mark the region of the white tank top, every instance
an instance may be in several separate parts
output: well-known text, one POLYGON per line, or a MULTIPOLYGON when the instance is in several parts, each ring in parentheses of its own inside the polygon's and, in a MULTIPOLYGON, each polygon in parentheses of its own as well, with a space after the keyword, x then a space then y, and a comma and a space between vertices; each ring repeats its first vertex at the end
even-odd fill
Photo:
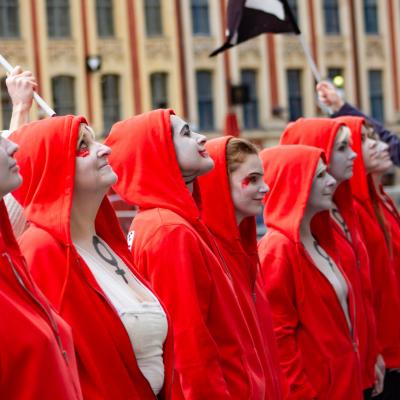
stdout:
POLYGON ((152 292, 139 281, 131 271, 113 251, 113 255, 117 258, 119 266, 125 271, 124 277, 128 280, 128 284, 118 275, 113 271, 113 267, 101 264, 88 252, 75 244, 77 250, 88 266, 100 286, 117 311, 128 334, 135 354, 138 365, 142 373, 148 381, 156 396, 163 388, 164 378, 163 347, 168 331, 168 322, 164 311, 159 302, 152 292), (147 301, 138 300, 143 298, 147 301))

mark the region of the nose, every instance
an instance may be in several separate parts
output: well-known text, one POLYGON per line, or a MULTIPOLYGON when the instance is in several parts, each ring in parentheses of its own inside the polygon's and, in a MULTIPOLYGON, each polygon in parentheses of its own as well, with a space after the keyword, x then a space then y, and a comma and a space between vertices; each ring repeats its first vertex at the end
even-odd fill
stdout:
POLYGON ((201 145, 204 146, 207 141, 207 140, 206 136, 202 135, 203 134, 196 133, 197 137, 196 135, 196 142, 201 145))
POLYGON ((108 156, 111 154, 111 148, 103 144, 99 144, 99 148, 97 152, 97 156, 99 157, 103 157, 108 156))
POLYGON ((263 183, 259 190, 261 194, 262 193, 265 194, 269 192, 270 190, 269 186, 265 183, 263 183))
POLYGON ((349 158, 350 160, 354 160, 357 156, 357 155, 354 151, 350 150, 350 154, 349 158))
POLYGON ((370 142, 370 148, 376 148, 377 144, 378 144, 376 140, 371 139, 370 142))
POLYGON ((12 156, 18 151, 19 147, 17 144, 7 139, 2 139, 7 141, 7 152, 9 156, 12 156))
POLYGON ((330 174, 326 174, 328 175, 327 180, 327 186, 330 187, 334 187, 337 183, 336 179, 331 175, 330 174))

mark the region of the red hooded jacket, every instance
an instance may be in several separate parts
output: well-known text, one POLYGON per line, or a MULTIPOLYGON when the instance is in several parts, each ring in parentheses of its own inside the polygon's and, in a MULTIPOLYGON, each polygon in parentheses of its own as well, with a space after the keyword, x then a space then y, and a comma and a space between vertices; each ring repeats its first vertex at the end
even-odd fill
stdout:
MULTIPOLYGON (((340 255, 340 262, 353 287, 356 309, 356 327, 359 339, 360 358, 363 374, 363 387, 368 388, 374 386, 375 376, 375 364, 378 352, 377 343, 375 317, 373 307, 372 291, 370 279, 370 271, 368 254, 361 237, 359 222, 354 210, 352 194, 349 180, 340 184, 334 193, 334 201, 350 232, 351 241, 349 241, 342 229, 333 220, 331 224, 333 231, 334 243, 324 243, 325 246, 334 245, 340 255)), ((289 125, 281 136, 280 144, 300 144, 314 146, 324 150, 327 160, 328 170, 338 131, 344 123, 333 119, 319 118, 301 118, 289 125)), ((315 219, 312 228, 316 236, 324 238, 325 223, 316 225, 322 219, 315 219)))
POLYGON ((339 117, 338 120, 346 124, 352 131, 353 150, 358 154, 354 164, 353 175, 350 181, 354 202, 355 210, 360 220, 361 232, 368 251, 370 262, 370 269, 379 349, 384 358, 387 368, 400 368, 400 319, 394 316, 400 315, 400 293, 395 276, 390 244, 388 247, 384 233, 376 217, 371 195, 377 200, 377 207, 382 214, 377 193, 374 190, 371 176, 367 176, 362 154, 361 130, 364 119, 360 117, 339 117))
MULTIPOLYGON (((329 400, 362 399, 361 374, 357 349, 357 337, 352 335, 335 291, 330 283, 315 265, 300 241, 300 226, 307 204, 316 168, 323 151, 314 147, 299 145, 286 145, 264 150, 260 154, 265 170, 265 179, 270 188, 266 198, 264 213, 264 218, 268 231, 259 243, 259 252, 265 279, 265 287, 271 307, 281 364, 290 385, 290 399, 304 400, 308 399, 329 400)), ((316 214, 314 219, 325 218, 325 237, 333 241, 332 233, 327 212, 316 214)), ((354 297, 348 280, 350 318, 354 327, 354 297)), ((336 253, 329 253, 336 263, 340 269, 336 253)))
POLYGON ((46 299, 33 282, 26 268, 25 263, 15 239, 3 200, 0 200, 0 311, 1 315, 0 332, 1 349, 0 354, 0 388, 1 398, 9 400, 34 399, 52 400, 56 399, 65 400, 78 400, 82 398, 73 345, 71 329, 50 307, 46 299))
MULTIPOLYGON (((78 137, 79 125, 86 122, 83 117, 65 116, 31 123, 14 132, 9 139, 19 144, 20 149, 15 158, 20 166, 24 181, 23 185, 13 194, 23 207, 27 218, 31 225, 20 238, 20 246, 35 280, 62 317, 71 325, 74 333, 75 348, 84 399, 156 399, 152 389, 138 367, 132 346, 127 333, 116 311, 100 287, 89 269, 74 247, 70 234, 70 216, 74 186, 76 148, 78 137)), ((106 196, 97 214, 95 224, 96 232, 133 271, 133 266, 130 253, 114 212, 106 196)), ((164 392, 169 393, 172 343, 168 339, 165 346, 164 360, 166 365, 164 392)))
POLYGON ((173 110, 155 110, 115 124, 106 142, 112 149, 110 162, 120 178, 114 189, 126 202, 139 205, 139 212, 133 221, 130 236, 134 236, 132 247, 135 264, 164 301, 174 323, 175 367, 179 379, 174 386, 173 399, 209 400, 236 399, 265 399, 265 385, 262 367, 259 362, 257 352, 251 344, 252 339, 247 323, 240 306, 228 267, 220 255, 213 238, 200 217, 197 179, 194 183, 194 196, 190 193, 183 180, 176 157, 173 143, 170 116, 173 110))
POLYGON ((276 342, 273 330, 269 304, 264 291, 257 277, 260 273, 260 268, 257 250, 257 241, 255 217, 245 218, 238 227, 231 195, 226 159, 226 147, 232 136, 225 136, 207 142, 206 148, 210 156, 215 161, 215 168, 209 173, 199 178, 204 221, 217 241, 218 246, 231 274, 241 306, 253 336, 253 344, 257 350, 258 356, 263 367, 266 399, 282 399, 282 379, 276 342))
POLYGON ((398 211, 396 206, 393 201, 390 197, 384 190, 383 186, 380 184, 380 192, 381 196, 385 199, 385 201, 379 196, 379 201, 390 230, 390 236, 392 248, 392 257, 394 265, 394 271, 396 275, 398 287, 400 287, 400 215, 398 211))

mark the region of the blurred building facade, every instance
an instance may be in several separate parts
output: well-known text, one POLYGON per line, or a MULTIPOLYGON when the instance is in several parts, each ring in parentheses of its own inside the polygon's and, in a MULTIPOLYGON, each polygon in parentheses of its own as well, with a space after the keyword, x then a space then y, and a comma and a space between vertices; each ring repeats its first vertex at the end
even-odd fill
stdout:
MULTIPOLYGON (((226 0, 0 0, 0 53, 12 63, 34 71, 39 81, 40 93, 59 114, 76 113, 85 115, 98 134, 105 134, 115 121, 155 108, 170 107, 186 119, 197 129, 210 135, 223 133, 228 113, 235 112, 238 118, 241 134, 267 145, 274 143, 288 121, 303 115, 307 117, 322 115, 316 104, 313 78, 297 36, 290 35, 262 35, 213 58, 207 56, 224 41, 226 0), (247 103, 236 105, 232 103, 231 86, 248 89, 247 103)), ((289 0, 304 38, 308 44, 323 77, 344 77, 343 89, 348 100, 382 121, 393 130, 400 130, 400 0, 289 0)), ((1 89, 0 126, 7 127, 10 113, 10 104, 4 85, 5 73, 0 69, 1 89)), ((32 118, 40 116, 35 108, 32 118)))

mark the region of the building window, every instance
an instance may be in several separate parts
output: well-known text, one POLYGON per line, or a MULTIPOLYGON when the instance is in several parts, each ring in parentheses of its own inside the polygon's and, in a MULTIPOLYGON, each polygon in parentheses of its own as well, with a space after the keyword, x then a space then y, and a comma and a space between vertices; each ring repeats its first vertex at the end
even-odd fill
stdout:
POLYGON ((19 37, 19 9, 17 0, 0 0, 0 38, 14 38, 19 37))
POLYGON ((167 85, 168 73, 153 73, 150 77, 151 90, 152 102, 152 109, 164 108, 168 108, 168 94, 167 85))
POLYGON ((288 98, 289 116, 289 120, 291 121, 295 120, 303 115, 303 109, 301 89, 301 69, 288 69, 287 72, 287 78, 288 98))
POLYGON ((377 34, 378 32, 378 13, 377 4, 376 0, 364 0, 364 14, 365 28, 365 32, 368 34, 377 34))
POLYGON ((257 129, 259 126, 258 100, 257 95, 257 74, 255 70, 247 70, 241 70, 241 80, 242 84, 248 86, 249 96, 249 102, 243 104, 243 124, 245 129, 257 129))
POLYGON ((196 71, 196 83, 198 108, 199 128, 201 130, 214 130, 214 118, 212 84, 212 73, 208 71, 196 71))
POLYGON ((163 32, 162 21, 161 7, 160 0, 145 0, 144 4, 145 8, 145 14, 146 30, 147 36, 161 36, 163 32))
POLYGON ((10 122, 11 120, 12 108, 12 104, 10 96, 9 96, 6 84, 6 79, 5 77, 1 79, 0 84, 0 95, 1 101, 2 123, 2 129, 9 129, 10 122))
POLYGON ((325 34, 339 34, 340 32, 339 11, 338 0, 324 0, 323 6, 324 10, 325 26, 325 34))
POLYGON ((54 109, 57 115, 62 115, 75 114, 75 89, 74 78, 70 76, 57 76, 52 78, 52 94, 54 109))
POLYGON ((96 11, 97 29, 97 33, 99 37, 114 37, 114 31, 113 8, 113 0, 96 0, 96 11))
POLYGON ((382 72, 379 70, 368 70, 369 91, 370 105, 371 113, 372 117, 380 121, 380 122, 384 122, 384 103, 382 83, 382 72))
POLYGON ((291 10, 296 21, 298 26, 299 26, 299 17, 298 8, 298 4, 297 0, 288 0, 287 2, 291 10))
POLYGON ((46 0, 47 18, 47 30, 49 38, 70 38, 70 9, 69 0, 46 0))
POLYGON ((103 114, 103 128, 105 133, 109 132, 113 124, 121 119, 120 116, 120 79, 118 75, 108 74, 110 75, 103 75, 101 79, 102 100, 103 114))
POLYGON ((193 35, 201 35, 206 36, 210 35, 209 16, 209 9, 208 0, 191 0, 192 22, 193 35))

